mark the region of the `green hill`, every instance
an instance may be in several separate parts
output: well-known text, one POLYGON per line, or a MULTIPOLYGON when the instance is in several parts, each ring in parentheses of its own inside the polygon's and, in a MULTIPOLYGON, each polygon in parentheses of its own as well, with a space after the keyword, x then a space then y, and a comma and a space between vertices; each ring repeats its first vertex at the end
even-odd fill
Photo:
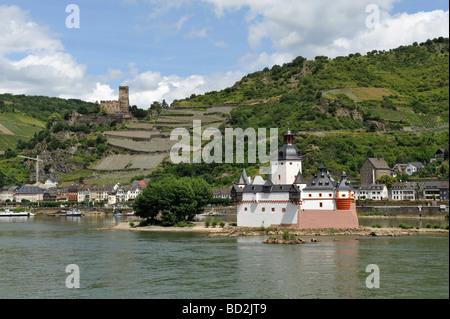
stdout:
MULTIPOLYGON (((3 125, 1 150, 13 149, 8 154, 9 161, 18 152, 34 155, 46 153, 42 176, 54 176, 66 182, 79 181, 96 184, 119 182, 126 183, 134 178, 153 177, 169 174, 180 176, 200 176, 215 186, 228 186, 237 179, 242 168, 246 167, 250 176, 258 173, 258 164, 184 164, 174 165, 166 158, 173 142, 169 141, 170 132, 175 128, 182 127, 192 130, 192 120, 202 120, 202 128, 215 127, 223 131, 225 127, 242 128, 279 128, 280 142, 282 133, 288 125, 297 134, 295 142, 304 156, 304 175, 312 174, 321 160, 336 175, 345 170, 354 179, 359 178, 359 170, 367 157, 384 157, 391 167, 398 163, 417 161, 428 164, 422 177, 448 178, 448 161, 430 164, 430 160, 438 148, 449 148, 449 38, 439 38, 386 51, 375 50, 364 55, 357 53, 331 59, 320 55, 311 61, 299 56, 291 62, 246 75, 232 87, 176 101, 167 109, 150 112, 133 109, 144 116, 120 123, 101 113, 98 104, 54 98, 0 95, 0 121, 3 125), (81 113, 75 122, 70 122, 67 117, 73 109, 81 113)), ((21 160, 22 170, 29 171, 29 180, 33 180, 34 164, 21 160)), ((3 164, 0 158, 0 167, 4 172, 13 165, 20 170, 18 163, 3 164)))
MULTIPOLYGON (((372 51, 363 56, 357 53, 331 59, 319 55, 311 62, 299 56, 291 62, 247 75, 232 87, 176 101, 174 105, 212 105, 226 103, 238 104, 231 113, 229 125, 244 129, 248 127, 279 128, 280 135, 287 124, 297 134, 296 143, 304 155, 305 174, 312 173, 322 159, 331 171, 345 170, 355 178, 359 178, 359 170, 368 156, 384 157, 391 167, 398 163, 413 161, 428 163, 438 148, 448 148, 449 94, 449 38, 441 38, 386 51, 372 51)), ((442 170, 444 175, 448 177, 448 162, 442 170)))

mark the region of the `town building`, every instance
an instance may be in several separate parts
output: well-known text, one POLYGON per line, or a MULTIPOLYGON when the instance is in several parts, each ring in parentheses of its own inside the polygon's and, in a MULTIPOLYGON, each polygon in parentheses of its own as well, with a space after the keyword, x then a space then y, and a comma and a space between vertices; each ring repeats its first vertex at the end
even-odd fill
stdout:
POLYGON ((16 202, 21 202, 24 200, 31 201, 29 202, 34 202, 43 201, 44 190, 43 190, 37 186, 32 185, 28 185, 26 184, 18 189, 15 193, 15 198, 16 202))
POLYGON ((362 200, 368 199, 369 200, 388 200, 389 198, 389 194, 387 186, 384 184, 362 184, 358 186, 360 187, 355 187, 355 199, 362 200))
POLYGON ((20 188, 17 186, 9 186, 1 189, 0 190, 0 202, 12 201, 15 199, 15 195, 16 191, 20 188))
POLYGON ((417 173, 425 167, 421 162, 409 162, 406 167, 406 174, 408 174, 410 176, 416 173, 417 173))
POLYGON ((80 188, 81 190, 81 186, 77 185, 71 185, 68 189, 68 201, 71 202, 78 202, 78 192, 80 188))
POLYGON ((383 158, 368 158, 363 165, 360 170, 360 184, 375 184, 376 180, 385 175, 392 176, 391 169, 383 158))
POLYGON ((84 202, 88 203, 90 201, 91 189, 89 186, 82 186, 82 187, 78 189, 78 202, 84 202))
POLYGON ((354 199, 354 192, 344 171, 339 182, 333 179, 322 162, 312 179, 307 182, 302 175, 302 156, 300 151, 294 144, 294 134, 288 129, 283 135, 285 143, 279 148, 277 160, 271 162, 269 176, 266 181, 260 176, 256 176, 253 180, 247 176, 245 169, 241 173, 239 179, 231 188, 231 198, 236 202, 237 210, 237 225, 254 227, 283 226, 297 228, 351 228, 358 227, 358 221, 354 199))
POLYGON ((440 191, 439 198, 442 201, 448 201, 449 199, 449 181, 443 181, 441 183, 439 191, 440 191))
POLYGON ((58 189, 58 192, 56 201, 61 202, 65 202, 69 200, 68 195, 68 189, 66 188, 60 188, 62 189, 58 189))
POLYGON ((424 183, 423 190, 423 198, 426 200, 440 200, 441 188, 441 181, 428 181, 424 183))
POLYGON ((43 201, 46 202, 53 202, 57 201, 58 195, 58 191, 56 190, 45 190, 43 196, 43 201))
MULTIPOLYGON (((445 158, 446 153, 446 149, 438 149, 435 153, 433 158, 430 159, 430 163, 437 160, 444 160, 445 158)), ((448 154, 448 148, 447 150, 447 156, 448 154)))
POLYGON ((48 178, 44 184, 40 185, 40 188, 45 189, 56 189, 59 182, 57 179, 53 178, 48 178))
POLYGON ((393 200, 405 200, 410 201, 419 199, 419 192, 420 188, 418 183, 416 182, 396 182, 392 184, 391 191, 390 199, 393 200))

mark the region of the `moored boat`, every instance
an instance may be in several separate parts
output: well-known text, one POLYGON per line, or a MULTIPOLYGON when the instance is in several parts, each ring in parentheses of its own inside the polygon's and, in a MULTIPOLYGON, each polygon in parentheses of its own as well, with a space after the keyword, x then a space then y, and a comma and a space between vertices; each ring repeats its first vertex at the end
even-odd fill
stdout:
POLYGON ((66 216, 72 216, 70 217, 78 216, 82 216, 82 214, 79 210, 75 209, 71 210, 66 213, 66 216))
POLYGON ((0 217, 24 217, 35 216, 35 214, 30 212, 25 211, 23 212, 14 212, 12 211, 8 208, 7 208, 2 212, 0 212, 0 217))

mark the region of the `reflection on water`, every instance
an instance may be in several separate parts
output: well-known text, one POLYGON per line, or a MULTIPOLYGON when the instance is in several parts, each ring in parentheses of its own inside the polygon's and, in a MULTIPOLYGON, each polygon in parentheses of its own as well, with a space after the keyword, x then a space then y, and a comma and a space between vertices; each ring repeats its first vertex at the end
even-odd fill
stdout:
POLYGON ((316 237, 321 241, 295 245, 273 245, 261 244, 265 237, 207 238, 203 234, 189 233, 160 233, 96 230, 91 229, 114 225, 117 221, 110 217, 87 217, 77 218, 37 216, 18 220, 0 219, 0 298, 259 298, 448 298, 448 255, 448 235, 437 235, 394 237, 316 237), (377 264, 381 270, 380 289, 367 289, 364 281, 368 275, 365 271, 367 264, 377 264), (65 267, 70 264, 77 264, 80 269, 80 289, 67 289, 65 267))
POLYGON ((347 238, 337 241, 330 238, 325 238, 319 242, 309 242, 299 245, 261 245, 262 237, 242 237, 238 239, 239 275, 240 290, 244 298, 246 294, 259 295, 264 298, 360 298, 359 288, 361 283, 358 274, 359 270, 358 241, 354 238, 347 238))

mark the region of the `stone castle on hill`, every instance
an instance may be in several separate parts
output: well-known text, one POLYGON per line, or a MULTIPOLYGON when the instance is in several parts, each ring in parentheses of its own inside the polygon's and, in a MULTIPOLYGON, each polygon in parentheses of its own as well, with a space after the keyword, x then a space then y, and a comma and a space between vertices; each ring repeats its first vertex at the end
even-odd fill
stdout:
POLYGON ((101 107, 105 109, 108 114, 111 115, 121 116, 125 118, 127 118, 131 117, 129 109, 129 87, 127 86, 120 86, 119 89, 119 99, 117 100, 105 101, 100 101, 100 103, 101 107))

